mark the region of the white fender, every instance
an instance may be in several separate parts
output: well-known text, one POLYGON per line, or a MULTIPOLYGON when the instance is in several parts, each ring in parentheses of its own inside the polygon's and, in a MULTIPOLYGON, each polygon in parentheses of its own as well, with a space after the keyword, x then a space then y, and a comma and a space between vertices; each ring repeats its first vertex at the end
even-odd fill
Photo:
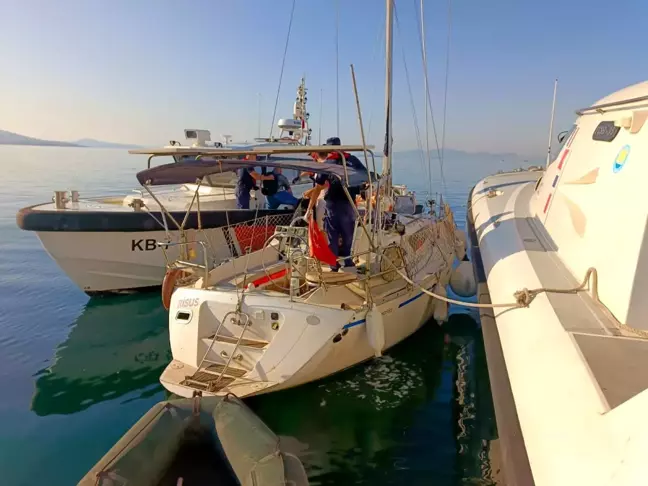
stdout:
MULTIPOLYGON (((435 300, 433 317, 438 324, 445 323, 448 319, 448 307, 449 307, 448 303, 439 299, 433 298, 435 300)), ((446 289, 437 285, 432 292, 443 297, 447 297, 446 289)))
POLYGON ((378 357, 382 356, 382 351, 385 345, 385 339, 383 317, 380 311, 374 306, 367 312, 366 319, 366 328, 367 338, 371 347, 374 351, 375 356, 378 357))
POLYGON ((453 292, 459 296, 465 298, 474 296, 476 293, 476 282, 472 265, 472 263, 468 261, 462 261, 453 271, 451 275, 449 285, 453 292))

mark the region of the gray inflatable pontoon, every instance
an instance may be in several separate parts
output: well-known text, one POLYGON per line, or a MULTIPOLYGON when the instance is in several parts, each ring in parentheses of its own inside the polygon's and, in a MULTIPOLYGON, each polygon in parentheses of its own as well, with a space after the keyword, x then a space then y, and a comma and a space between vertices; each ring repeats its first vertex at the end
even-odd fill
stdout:
POLYGON ((80 486, 226 486, 233 485, 258 486, 281 485, 308 486, 308 480, 302 464, 298 458, 282 449, 279 438, 241 401, 232 394, 225 396, 173 400, 158 403, 141 418, 79 482, 80 486))

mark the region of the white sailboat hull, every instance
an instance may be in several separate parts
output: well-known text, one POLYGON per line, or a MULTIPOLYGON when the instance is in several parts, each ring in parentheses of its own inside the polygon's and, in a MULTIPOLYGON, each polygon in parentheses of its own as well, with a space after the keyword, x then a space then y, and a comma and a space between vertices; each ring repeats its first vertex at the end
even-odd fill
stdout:
MULTIPOLYGON (((443 289, 448 284, 456 251, 453 224, 415 220, 411 225, 409 236, 402 240, 396 236, 409 256, 408 265, 418 265, 415 278, 417 285, 411 286, 398 276, 366 282, 360 294, 354 285, 359 281, 353 275, 349 284, 319 288, 306 300, 291 300, 287 294, 279 291, 254 288, 245 290, 233 288, 228 275, 240 279, 242 274, 234 267, 213 270, 226 276, 216 288, 183 287, 176 290, 172 297, 169 315, 169 331, 173 360, 159 379, 165 388, 178 395, 188 397, 198 390, 207 395, 217 395, 230 392, 242 397, 286 389, 324 378, 370 359, 407 338, 435 315, 445 319, 448 304, 424 293, 421 289, 443 289), (378 317, 369 324, 366 288, 371 288, 373 315, 378 317), (249 318, 249 326, 242 325, 249 318)), ((258 251, 247 263, 247 257, 239 258, 239 265, 252 268, 268 257, 258 251)), ((264 276, 267 272, 250 270, 249 283, 264 276)))
MULTIPOLYGON (((366 322, 364 318, 349 311, 332 310, 319 315, 320 322, 316 325, 307 325, 302 312, 287 313, 285 317, 292 327, 304 321, 304 330, 296 341, 281 346, 286 354, 275 367, 269 367, 263 363, 263 370, 260 366, 256 374, 252 373, 246 378, 264 380, 257 383, 238 383, 224 390, 213 393, 206 391, 203 395, 218 395, 231 391, 241 398, 290 388, 321 379, 373 358, 375 353, 368 340, 366 322)), ((406 293, 399 299, 379 308, 384 317, 385 344, 384 351, 402 341, 418 330, 426 322, 432 318, 434 311, 434 300, 416 289, 406 293)), ((162 385, 171 392, 184 397, 191 397, 196 389, 182 384, 185 377, 196 372, 197 368, 175 358, 160 377, 162 385)), ((173 300, 189 298, 179 290, 173 300)), ((217 353, 213 353, 216 360, 217 353)))

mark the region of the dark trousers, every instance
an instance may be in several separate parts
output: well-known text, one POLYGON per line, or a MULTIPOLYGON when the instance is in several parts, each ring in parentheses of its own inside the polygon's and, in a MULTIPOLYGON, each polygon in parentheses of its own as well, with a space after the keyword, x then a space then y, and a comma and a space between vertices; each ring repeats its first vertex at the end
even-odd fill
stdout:
MULTIPOLYGON (((326 202, 326 212, 324 222, 324 227, 329 240, 329 246, 333 254, 337 257, 346 257, 344 263, 344 267, 355 266, 351 258, 350 259, 356 220, 355 211, 348 201, 332 202, 326 202)), ((339 264, 332 269, 339 269, 339 264)))
POLYGON ((240 209, 250 209, 250 202, 251 198, 249 190, 248 191, 240 192, 238 191, 235 193, 237 201, 237 208, 240 209))

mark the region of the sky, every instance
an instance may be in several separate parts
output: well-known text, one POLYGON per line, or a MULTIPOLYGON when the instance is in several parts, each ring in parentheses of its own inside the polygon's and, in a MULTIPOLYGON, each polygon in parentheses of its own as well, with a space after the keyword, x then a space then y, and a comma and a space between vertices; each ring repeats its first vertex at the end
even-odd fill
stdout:
MULTIPOLYGON (((253 139, 261 125, 261 136, 269 135, 293 0, 36 0, 0 0, 0 128, 34 137, 68 141, 85 138, 158 146, 182 137, 183 128, 208 128, 217 141, 221 134, 231 134, 235 140, 253 139)), ((546 152, 554 78, 559 78, 555 133, 568 128, 574 121, 574 111, 626 86, 648 79, 645 27, 648 17, 647 0, 542 0, 425 0, 425 32, 431 100, 439 144, 445 127, 445 147, 466 151, 511 152, 532 157, 546 152), (448 28, 451 27, 446 119, 443 123, 448 28)), ((296 0, 276 118, 291 116, 296 87, 305 74, 313 142, 318 142, 321 122, 322 140, 338 134, 346 144, 361 140, 349 65, 354 63, 367 141, 381 147, 384 136, 384 0, 296 0), (336 10, 339 16, 339 134, 336 119, 336 10)), ((393 70, 394 75, 393 114, 394 151, 418 148, 412 105, 416 112, 421 137, 425 145, 424 72, 418 31, 419 0, 396 0, 393 70)), ((427 129, 431 147, 435 146, 431 121, 427 129)))

